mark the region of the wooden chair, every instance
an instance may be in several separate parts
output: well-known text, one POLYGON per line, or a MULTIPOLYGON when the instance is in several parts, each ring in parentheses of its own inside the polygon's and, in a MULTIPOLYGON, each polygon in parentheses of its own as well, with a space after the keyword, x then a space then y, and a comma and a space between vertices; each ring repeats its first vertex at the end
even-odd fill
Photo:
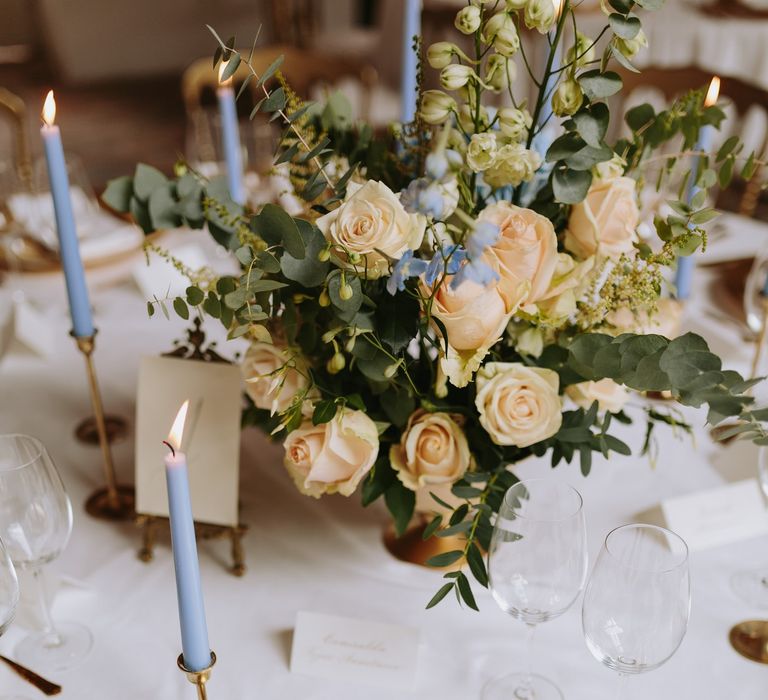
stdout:
POLYGON ((11 137, 15 143, 14 163, 18 175, 22 183, 31 187, 32 165, 26 122, 26 105, 22 99, 5 88, 0 87, 0 115, 7 119, 10 124, 11 137))
MULTIPOLYGON (((638 89, 645 88, 654 89, 661 92, 666 100, 670 102, 685 92, 707 86, 713 75, 697 67, 674 69, 652 67, 644 69, 641 73, 623 72, 622 77, 624 84, 624 90, 622 94, 625 99, 638 89)), ((757 106, 768 112, 768 91, 735 78, 721 76, 720 98, 725 98, 732 103, 738 117, 742 120, 753 106, 757 106)), ((760 168, 746 184, 738 206, 738 213, 750 217, 754 215, 758 205, 762 180, 760 168)), ((758 154, 768 154, 768 133, 765 133, 758 154)))

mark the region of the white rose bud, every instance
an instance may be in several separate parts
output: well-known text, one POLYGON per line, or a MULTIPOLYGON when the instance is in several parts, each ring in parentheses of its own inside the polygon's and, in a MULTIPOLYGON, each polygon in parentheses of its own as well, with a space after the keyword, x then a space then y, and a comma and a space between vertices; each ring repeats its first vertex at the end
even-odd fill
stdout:
POLYGON ((457 52, 457 48, 455 44, 446 41, 442 41, 432 44, 427 50, 427 59, 430 66, 435 69, 441 69, 447 66, 451 63, 453 57, 457 52))
POLYGON ((520 334, 516 340, 515 347, 518 352, 537 358, 542 354, 544 346, 544 335, 541 329, 534 327, 529 327, 520 334))
POLYGON ((505 4, 508 11, 516 11, 521 10, 525 8, 529 0, 506 0, 505 4))
POLYGON ((624 39, 617 36, 614 38, 616 47, 619 52, 627 58, 631 58, 643 48, 648 46, 647 38, 642 29, 640 29, 637 35, 632 39, 624 39))
POLYGON ((492 165, 484 174, 484 181, 494 189, 508 185, 517 186, 523 182, 532 180, 541 163, 540 157, 536 151, 526 149, 522 144, 507 144, 500 148, 492 165))
POLYGON ((478 172, 484 171, 492 165, 496 156, 497 148, 496 135, 487 131, 486 133, 474 134, 471 138, 467 150, 467 162, 469 166, 473 171, 478 172))
POLYGON ((485 82, 495 90, 500 91, 507 87, 508 83, 515 80, 517 72, 516 65, 511 59, 496 53, 490 56, 487 62, 486 71, 485 82))
POLYGON ((522 110, 510 107, 506 107, 499 110, 498 114, 499 120, 499 127, 504 136, 516 142, 522 141, 526 137, 532 123, 532 118, 527 110, 522 110))
POLYGON ((592 172, 595 181, 605 181, 614 179, 614 178, 623 176, 627 164, 624 158, 615 153, 610 160, 599 163, 593 167, 592 172))
POLYGON ((481 19, 481 8, 474 5, 468 5, 457 13, 454 24, 459 31, 466 35, 473 34, 480 27, 481 19))
POLYGON ((517 52, 520 46, 520 41, 516 26, 513 19, 509 14, 502 12, 493 16, 485 23, 484 30, 484 41, 488 44, 492 44, 496 52, 504 56, 510 56, 517 52))
POLYGON ((583 101, 583 93, 581 88, 576 80, 570 78, 561 82, 557 87, 552 97, 552 109, 555 114, 559 116, 569 116, 578 111, 583 101))
POLYGON ((553 0, 529 0, 525 8, 524 19, 526 26, 530 29, 536 29, 542 34, 547 33, 555 22, 556 18, 553 0))
POLYGON ((475 77, 475 72, 471 67, 458 64, 451 64, 442 69, 440 76, 441 85, 445 90, 452 91, 458 90, 466 85, 471 78, 475 77))
POLYGON ((581 32, 577 32, 575 44, 566 52, 566 64, 575 63, 577 67, 581 67, 589 63, 595 59, 595 51, 592 40, 581 32))
POLYGON ((428 90, 423 93, 420 113, 423 120, 429 124, 440 124, 445 122, 456 108, 456 102, 450 95, 438 90, 428 90))

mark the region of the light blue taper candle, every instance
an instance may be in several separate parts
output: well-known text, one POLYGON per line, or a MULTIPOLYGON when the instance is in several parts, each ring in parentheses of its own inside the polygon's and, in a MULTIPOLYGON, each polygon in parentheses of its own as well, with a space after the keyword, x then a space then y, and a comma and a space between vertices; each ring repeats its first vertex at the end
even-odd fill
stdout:
POLYGON ((409 123, 414 121, 417 101, 417 70, 418 66, 417 55, 413 48, 413 36, 421 34, 421 0, 404 0, 403 36, 402 47, 401 82, 401 123, 409 123))
MULTIPOLYGON (((676 298, 683 301, 690 297, 695 266, 695 254, 687 256, 678 256, 675 278, 676 298)), ((690 205, 693 199, 699 190, 696 184, 699 176, 700 162, 700 155, 693 155, 691 163, 691 171, 690 178, 686 192, 686 203, 690 205)), ((695 148, 696 153, 711 151, 716 129, 712 126, 708 125, 701 128, 695 148)), ((705 108, 715 104, 719 94, 720 80, 716 75, 711 82, 704 103, 705 108)))
POLYGON ((201 582, 188 478, 186 456, 180 449, 184 425, 189 404, 188 400, 181 407, 171 430, 168 443, 173 446, 173 452, 165 457, 166 475, 173 556, 174 561, 184 666, 191 671, 199 671, 211 665, 211 657, 201 582))
POLYGON ((55 114, 55 102, 52 90, 48 92, 43 111, 44 124, 41 131, 56 221, 59 243, 61 264, 64 272, 74 335, 79 338, 93 336, 94 329, 84 271, 81 260, 75 222, 72 208, 68 175, 59 128, 54 124, 55 114))
POLYGON ((221 127, 222 148, 224 153, 229 190, 231 199, 236 203, 241 205, 245 203, 245 193, 243 181, 243 169, 242 156, 235 96, 234 90, 230 84, 224 83, 217 90, 221 127))

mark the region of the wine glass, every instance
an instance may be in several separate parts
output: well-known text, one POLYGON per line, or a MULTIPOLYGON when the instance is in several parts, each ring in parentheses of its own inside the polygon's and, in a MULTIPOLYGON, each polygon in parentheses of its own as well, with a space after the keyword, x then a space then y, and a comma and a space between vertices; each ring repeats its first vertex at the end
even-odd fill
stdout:
POLYGON ((653 670, 669 660, 681 643, 687 630, 691 601, 687 546, 683 539, 667 529, 647 524, 630 524, 615 529, 608 534, 585 591, 582 614, 583 629, 587 647, 595 658, 619 674, 618 698, 628 676, 653 670))
MULTIPOLYGON (((755 607, 768 609, 768 564, 764 564, 761 568, 737 572, 732 576, 731 581, 732 588, 743 601, 755 607)), ((760 448, 758 459, 758 482, 766 500, 766 504, 768 508, 768 450, 760 448)))
MULTIPOLYGON (((15 617, 19 596, 19 586, 14 566, 1 539, 0 541, 0 637, 6 631, 15 617)), ((12 696, 0 695, 0 700, 27 700, 19 696, 12 696)))
POLYGON ((496 602, 503 611, 526 624, 528 631, 528 669, 492 680, 483 688, 483 700, 539 700, 562 699, 562 694, 555 684, 531 671, 533 640, 537 625, 562 615, 577 599, 586 581, 587 569, 586 533, 581 494, 569 485, 551 478, 541 478, 519 482, 507 490, 497 517, 488 555, 489 587, 496 602))
POLYGON ((14 651, 20 663, 48 670, 64 670, 81 661, 92 648, 92 635, 88 629, 76 623, 65 623, 55 626, 51 618, 41 566, 56 558, 67 544, 72 528, 72 511, 70 502, 55 466, 44 446, 35 438, 24 435, 1 435, 0 440, 0 534, 17 569, 30 571, 36 587, 44 629, 23 639, 14 651))

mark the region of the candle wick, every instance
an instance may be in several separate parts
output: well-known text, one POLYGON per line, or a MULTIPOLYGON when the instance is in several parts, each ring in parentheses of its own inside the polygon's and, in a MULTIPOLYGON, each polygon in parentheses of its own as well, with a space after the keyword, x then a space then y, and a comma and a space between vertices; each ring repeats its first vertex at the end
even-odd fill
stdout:
POLYGON ((172 454, 174 458, 176 454, 175 448, 168 441, 162 440, 163 444, 167 446, 170 450, 172 454))

